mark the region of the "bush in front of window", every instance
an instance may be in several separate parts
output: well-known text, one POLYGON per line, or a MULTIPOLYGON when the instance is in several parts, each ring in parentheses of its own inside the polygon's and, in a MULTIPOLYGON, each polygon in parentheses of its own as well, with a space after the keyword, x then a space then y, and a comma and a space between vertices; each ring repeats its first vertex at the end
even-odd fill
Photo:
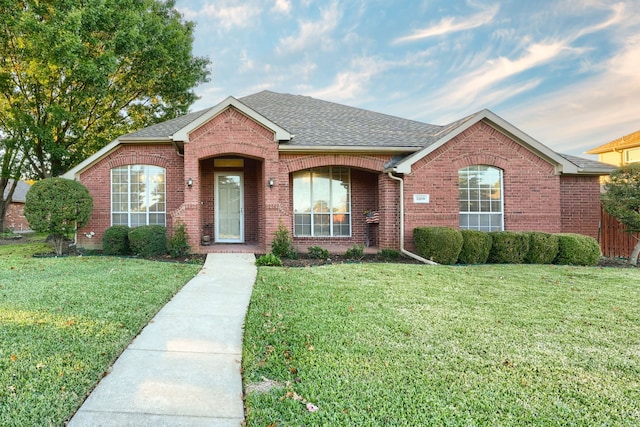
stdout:
POLYGON ((526 233, 529 237, 529 250, 525 258, 525 262, 531 264, 552 264, 558 253, 558 236, 548 233, 535 231, 526 233))
POLYGON ((132 254, 145 257, 151 257, 163 255, 167 254, 167 244, 166 227, 158 225, 148 225, 146 226, 142 226, 131 229, 128 236, 132 254))
POLYGON ((308 248, 308 256, 313 259, 317 259, 326 260, 329 258, 329 251, 318 246, 313 246, 308 248))
POLYGON ((555 264, 574 265, 581 265, 588 266, 597 265, 600 258, 600 247, 596 239, 584 235, 569 233, 556 234, 559 240, 559 245, 558 254, 554 262, 555 264))
POLYGON ((492 245, 492 239, 489 233, 476 230, 462 229, 460 232, 463 238, 463 244, 458 259, 458 263, 463 264, 483 264, 487 262, 492 245))
POLYGON ((463 243, 463 237, 459 230, 448 227, 416 227, 413 231, 414 242, 417 250, 417 254, 424 258, 440 264, 454 264, 458 259, 463 243))
POLYGON ((123 225, 115 225, 106 229, 102 241, 103 253, 106 255, 130 255, 131 252, 128 235, 130 231, 130 227, 123 225))
POLYGON ((293 245, 293 241, 290 235, 288 230, 280 219, 279 225, 272 243, 272 253, 280 258, 291 259, 297 259, 297 251, 293 245))
POLYGON ((183 256, 187 256, 190 254, 191 248, 188 242, 188 235, 186 230, 186 226, 183 222, 179 221, 174 227, 173 235, 171 237, 169 241, 169 253, 171 257, 176 258, 183 256))
POLYGON ((529 237, 526 233, 505 231, 490 232, 492 239, 492 245, 487 262, 502 264, 522 264, 529 250, 529 237))

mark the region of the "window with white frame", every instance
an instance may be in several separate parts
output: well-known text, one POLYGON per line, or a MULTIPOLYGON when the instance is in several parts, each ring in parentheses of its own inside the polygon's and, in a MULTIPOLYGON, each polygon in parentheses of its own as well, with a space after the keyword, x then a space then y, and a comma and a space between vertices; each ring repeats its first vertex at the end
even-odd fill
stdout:
POLYGON ((325 167, 305 170, 293 173, 294 236, 312 236, 347 237, 351 235, 350 188, 350 169, 342 167, 325 167))
POLYGON ((164 168, 150 165, 129 165, 111 169, 111 219, 112 225, 125 225, 133 227, 145 225, 166 225, 166 187, 165 182, 166 172, 164 168))
POLYGON ((630 148, 632 149, 628 149, 624 150, 625 162, 626 163, 633 163, 640 162, 640 148, 630 148))
POLYGON ((503 210, 503 173, 501 169, 483 165, 474 165, 459 170, 459 194, 460 228, 484 231, 500 231, 504 229, 503 210))

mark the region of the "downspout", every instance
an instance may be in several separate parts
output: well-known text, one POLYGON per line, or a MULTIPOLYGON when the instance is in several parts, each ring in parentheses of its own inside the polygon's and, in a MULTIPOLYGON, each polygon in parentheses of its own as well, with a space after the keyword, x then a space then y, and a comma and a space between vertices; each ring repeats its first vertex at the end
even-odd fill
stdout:
POLYGON ((417 260, 426 264, 434 265, 438 265, 438 263, 426 259, 406 250, 404 246, 404 226, 405 222, 404 215, 404 182, 402 178, 394 176, 392 172, 389 172, 388 175, 391 179, 399 181, 400 191, 400 252, 405 255, 417 260))

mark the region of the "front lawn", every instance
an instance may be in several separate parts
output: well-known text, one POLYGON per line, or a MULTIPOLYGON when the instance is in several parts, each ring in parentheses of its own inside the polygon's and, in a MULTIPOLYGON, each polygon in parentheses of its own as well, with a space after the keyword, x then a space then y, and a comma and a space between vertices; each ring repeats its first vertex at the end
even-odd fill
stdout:
POLYGON ((148 322, 153 315, 200 269, 200 265, 190 265, 108 257, 33 258, 31 254, 50 252, 50 246, 39 244, 0 246, 0 426, 50 425, 61 426, 73 413, 118 355, 148 322))
POLYGON ((423 425, 640 425, 640 270, 526 265, 496 265, 461 267, 381 264, 353 264, 299 269, 260 268, 251 301, 245 331, 243 361, 248 426, 325 425, 410 426, 423 425))

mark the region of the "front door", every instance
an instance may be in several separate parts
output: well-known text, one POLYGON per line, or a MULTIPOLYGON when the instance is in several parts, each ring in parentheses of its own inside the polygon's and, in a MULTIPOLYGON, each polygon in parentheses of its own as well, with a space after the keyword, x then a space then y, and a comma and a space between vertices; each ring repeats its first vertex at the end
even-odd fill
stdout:
POLYGON ((215 210, 216 242, 239 243, 244 242, 243 189, 243 174, 239 172, 220 173, 220 172, 215 174, 215 210))

